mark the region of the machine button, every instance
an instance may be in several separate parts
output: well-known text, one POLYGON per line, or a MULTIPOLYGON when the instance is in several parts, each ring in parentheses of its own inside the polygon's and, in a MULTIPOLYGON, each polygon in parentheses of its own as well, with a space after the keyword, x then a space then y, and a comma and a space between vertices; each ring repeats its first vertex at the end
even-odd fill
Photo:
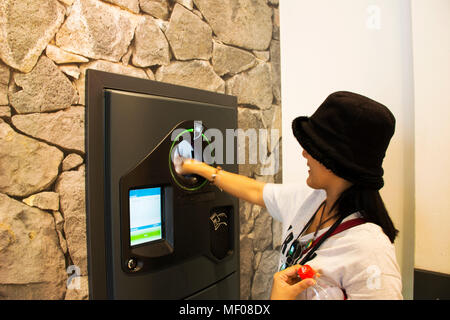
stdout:
POLYGON ((127 266, 129 270, 135 270, 137 266, 137 260, 134 258, 130 258, 127 263, 127 266))

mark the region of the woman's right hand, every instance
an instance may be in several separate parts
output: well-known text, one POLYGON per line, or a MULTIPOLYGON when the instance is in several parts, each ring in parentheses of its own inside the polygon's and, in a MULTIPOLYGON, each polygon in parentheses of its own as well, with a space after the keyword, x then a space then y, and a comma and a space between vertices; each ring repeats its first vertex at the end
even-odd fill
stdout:
POLYGON ((315 285, 315 280, 309 278, 302 280, 298 277, 297 272, 301 265, 295 265, 283 270, 278 272, 274 274, 271 295, 271 300, 294 300, 302 292, 311 286, 315 285))
POLYGON ((184 174, 183 171, 183 167, 184 161, 185 159, 177 154, 174 157, 172 163, 173 161, 174 168, 177 174, 184 174))
POLYGON ((194 159, 184 158, 178 155, 175 155, 173 162, 175 171, 180 175, 186 175, 194 173, 198 173, 197 167, 198 169, 201 165, 203 163, 194 159))

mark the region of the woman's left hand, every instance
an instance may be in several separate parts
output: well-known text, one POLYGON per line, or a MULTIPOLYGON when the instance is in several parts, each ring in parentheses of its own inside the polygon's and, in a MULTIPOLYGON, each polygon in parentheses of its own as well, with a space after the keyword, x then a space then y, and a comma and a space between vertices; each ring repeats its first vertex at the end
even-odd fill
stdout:
POLYGON ((315 285, 315 280, 309 279, 302 280, 297 276, 297 272, 301 265, 295 265, 278 272, 274 274, 273 281, 271 296, 271 300, 294 300, 301 292, 305 290, 309 287, 315 285))

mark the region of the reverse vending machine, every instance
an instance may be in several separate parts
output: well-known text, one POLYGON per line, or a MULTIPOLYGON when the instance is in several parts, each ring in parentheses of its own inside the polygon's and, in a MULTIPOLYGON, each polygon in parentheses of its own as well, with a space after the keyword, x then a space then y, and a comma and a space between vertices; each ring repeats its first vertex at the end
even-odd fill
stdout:
MULTIPOLYGON (((197 175, 180 175, 175 171, 174 158, 178 156, 211 162, 215 166, 215 155, 220 153, 222 160, 236 157, 236 141, 219 142, 218 132, 225 136, 227 129, 235 129, 237 124, 236 98, 232 96, 88 69, 86 77, 86 127, 87 159, 86 174, 88 265, 89 293, 91 299, 239 299, 239 220, 238 201, 197 175)), ((220 164, 225 171, 237 172, 236 161, 220 164)))

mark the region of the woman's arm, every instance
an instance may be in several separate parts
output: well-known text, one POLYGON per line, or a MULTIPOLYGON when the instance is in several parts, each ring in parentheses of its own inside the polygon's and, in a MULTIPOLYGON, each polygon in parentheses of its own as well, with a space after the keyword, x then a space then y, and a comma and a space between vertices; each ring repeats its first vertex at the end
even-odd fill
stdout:
POLYGON ((205 178, 210 181, 213 181, 213 174, 217 174, 214 180, 214 185, 220 188, 230 194, 241 199, 245 200, 263 207, 265 206, 263 198, 263 189, 265 185, 265 182, 258 181, 241 175, 219 170, 202 162, 192 159, 184 159, 178 169, 177 167, 177 172, 181 174, 197 174, 205 178))

